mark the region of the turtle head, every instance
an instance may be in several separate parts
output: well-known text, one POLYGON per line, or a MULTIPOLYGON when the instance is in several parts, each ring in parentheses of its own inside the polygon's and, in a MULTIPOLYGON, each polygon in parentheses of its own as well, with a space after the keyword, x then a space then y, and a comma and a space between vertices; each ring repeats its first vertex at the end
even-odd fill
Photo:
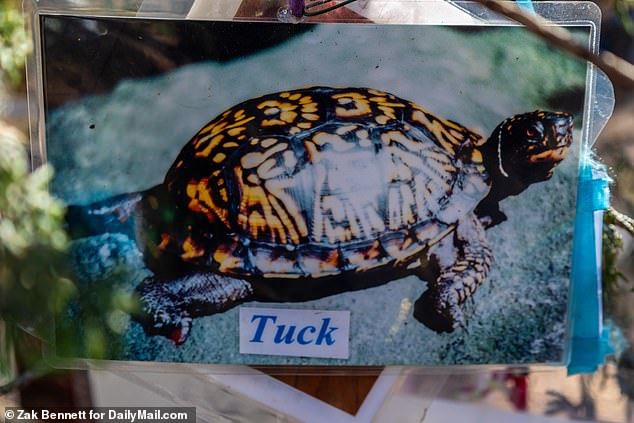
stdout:
POLYGON ((538 110, 533 112, 517 115, 503 121, 496 129, 487 143, 489 150, 489 162, 494 158, 494 162, 489 164, 491 174, 498 174, 507 179, 519 178, 531 183, 549 179, 552 175, 555 167, 564 159, 572 141, 573 118, 570 114, 563 112, 547 112, 538 110))
POLYGON ((497 126, 490 137, 481 148, 484 164, 490 179, 491 188, 488 195, 476 208, 476 213, 489 227, 506 219, 499 209, 498 202, 506 197, 519 194, 531 184, 547 180, 552 176, 555 168, 565 157, 572 142, 573 116, 564 112, 538 111, 517 115, 507 119, 497 126))

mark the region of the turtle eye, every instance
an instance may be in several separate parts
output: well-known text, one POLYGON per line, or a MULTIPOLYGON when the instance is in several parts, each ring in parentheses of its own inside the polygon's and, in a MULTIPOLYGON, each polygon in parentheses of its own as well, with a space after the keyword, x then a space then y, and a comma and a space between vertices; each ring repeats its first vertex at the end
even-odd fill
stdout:
POLYGON ((538 125, 529 125, 524 131, 525 136, 526 138, 529 143, 539 143, 541 140, 543 133, 543 128, 538 125))

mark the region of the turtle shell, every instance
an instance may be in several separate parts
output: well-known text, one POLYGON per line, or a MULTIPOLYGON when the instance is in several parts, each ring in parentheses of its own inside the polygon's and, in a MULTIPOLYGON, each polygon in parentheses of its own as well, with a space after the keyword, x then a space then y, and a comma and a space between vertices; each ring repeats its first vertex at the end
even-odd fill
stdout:
POLYGON ((243 102, 222 113, 201 129, 183 149, 166 176, 164 184, 181 215, 188 214, 188 227, 162 234, 162 250, 171 249, 185 261, 214 267, 224 273, 273 277, 318 277, 334 275, 346 271, 363 271, 380 266, 410 262, 419 253, 452 231, 460 219, 471 212, 488 191, 489 183, 478 148, 485 142, 482 137, 455 122, 438 117, 412 102, 372 89, 315 87, 271 94, 243 102))

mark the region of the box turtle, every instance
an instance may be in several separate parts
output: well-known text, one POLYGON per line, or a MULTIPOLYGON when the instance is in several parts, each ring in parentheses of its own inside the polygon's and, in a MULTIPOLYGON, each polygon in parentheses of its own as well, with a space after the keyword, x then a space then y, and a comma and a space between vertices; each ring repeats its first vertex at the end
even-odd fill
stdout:
POLYGON ((104 232, 123 232, 135 239, 153 276, 146 278, 137 288, 143 310, 137 318, 149 334, 161 334, 180 344, 187 338, 194 317, 215 314, 249 300, 280 302, 303 301, 379 285, 414 272, 427 282, 427 289, 415 303, 414 317, 436 332, 449 332, 466 324, 461 307, 486 278, 493 259, 484 230, 505 220, 499 201, 521 192, 533 183, 549 179, 572 143, 572 116, 562 112, 535 111, 507 118, 486 138, 453 121, 437 116, 415 103, 381 91, 364 88, 314 87, 270 94, 238 104, 211 120, 186 144, 167 173, 163 183, 144 192, 124 194, 89 205, 69 207, 67 221, 75 237, 104 232))

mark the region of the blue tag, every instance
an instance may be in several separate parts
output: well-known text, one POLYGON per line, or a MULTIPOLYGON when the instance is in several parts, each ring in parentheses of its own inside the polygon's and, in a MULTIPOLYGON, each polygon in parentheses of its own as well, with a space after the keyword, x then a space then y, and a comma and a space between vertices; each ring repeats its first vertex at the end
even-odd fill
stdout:
POLYGON ((600 225, 598 231, 595 225, 595 211, 606 209, 609 205, 609 180, 593 178, 592 165, 587 161, 581 166, 579 182, 573 258, 572 316, 572 336, 568 374, 574 374, 595 371, 599 365, 603 363, 605 355, 609 353, 610 349, 607 340, 607 335, 602 326, 601 281, 597 259, 600 249, 596 238, 601 236, 600 225))

